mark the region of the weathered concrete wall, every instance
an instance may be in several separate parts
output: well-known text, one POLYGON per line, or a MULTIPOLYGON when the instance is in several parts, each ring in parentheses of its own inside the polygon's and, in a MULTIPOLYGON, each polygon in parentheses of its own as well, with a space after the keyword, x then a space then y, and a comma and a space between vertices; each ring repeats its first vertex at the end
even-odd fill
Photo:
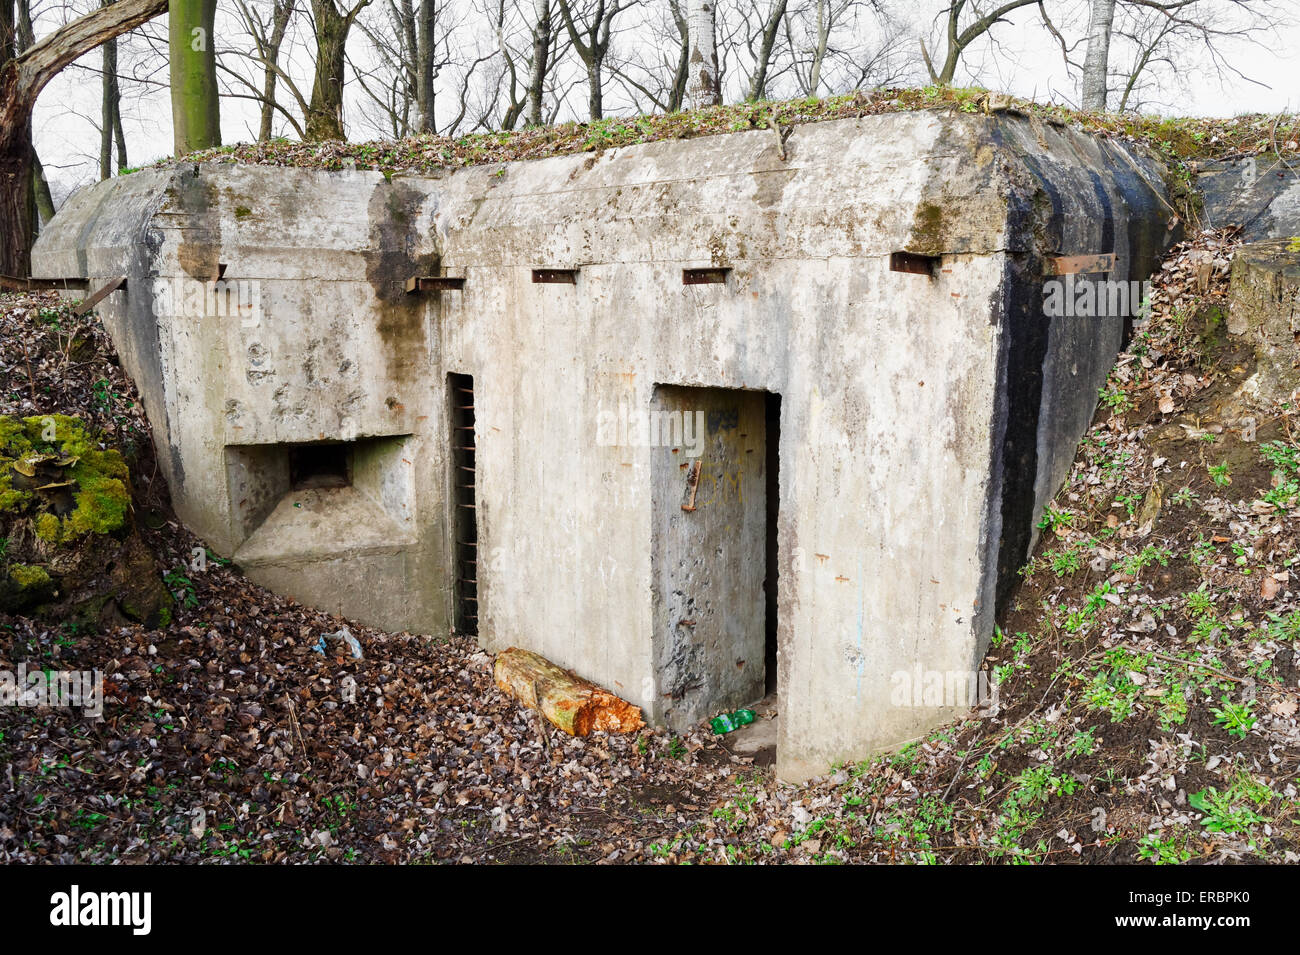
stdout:
POLYGON ((74 196, 41 249, 41 268, 65 275, 82 263, 93 283, 125 272, 129 285, 99 307, 126 367, 139 383, 178 515, 219 553, 236 557, 254 579, 313 604, 396 629, 434 629, 445 619, 443 442, 427 445, 423 421, 442 418, 442 389, 432 374, 438 342, 425 303, 404 293, 405 278, 430 266, 409 250, 412 224, 430 195, 430 183, 388 182, 382 177, 234 167, 206 170, 183 166, 163 171, 147 171, 97 185, 74 196), (343 492, 290 496, 285 445, 327 439, 350 441, 370 438, 390 440, 392 470, 343 492), (224 266, 224 295, 213 295, 220 264, 224 266))
MULTIPOLYGON (((224 166, 184 167, 102 185, 44 232, 34 258, 43 275, 65 274, 84 258, 94 277, 130 269, 131 286, 107 305, 106 320, 117 342, 160 342, 162 373, 128 346, 127 369, 162 384, 145 389, 149 415, 176 452, 164 458, 181 515, 198 532, 274 587, 383 625, 437 629, 450 620, 446 374, 475 376, 480 640, 491 649, 523 645, 612 688, 660 718, 719 709, 735 686, 718 671, 685 695, 657 649, 691 638, 661 633, 670 614, 655 576, 656 463, 665 448, 601 441, 602 414, 650 409, 661 384, 780 394, 778 561, 780 773, 798 777, 916 736, 956 708, 890 704, 896 672, 974 670, 992 632, 995 601, 1023 559, 1037 516, 1064 473, 1120 342, 1119 320, 1046 319, 1041 312, 1046 255, 1115 252, 1117 278, 1143 278, 1166 235, 1157 197, 1161 170, 1109 143, 1014 117, 915 112, 797 127, 781 151, 768 130, 458 171, 439 179, 224 166), (283 443, 363 438, 402 442, 383 478, 399 490, 384 500, 360 486, 295 509, 278 464, 283 443), (155 323, 146 300, 156 280, 208 276, 220 261, 228 278, 259 282, 261 320, 162 315, 155 323), (439 270, 466 278, 463 291, 403 297, 402 279, 439 270), (349 536, 360 506, 395 526, 353 548, 349 536), (890 271, 891 252, 936 256, 932 276, 890 271), (724 284, 683 285, 682 268, 728 267, 724 284), (534 284, 532 268, 578 269, 575 284, 534 284)), ((748 606, 731 611, 751 638, 758 615, 748 606)), ((740 598, 710 590, 719 615, 740 598)), ((723 556, 717 566, 732 575, 744 562, 723 556)), ((701 658, 725 659, 719 642, 701 658)), ((737 529, 741 554, 753 544, 737 529)))
POLYGON ((1202 198, 1207 227, 1220 228, 1232 225, 1241 226, 1245 240, 1255 241, 1300 235, 1300 176, 1291 163, 1249 157, 1240 159, 1204 163, 1196 177, 1196 187, 1202 198))

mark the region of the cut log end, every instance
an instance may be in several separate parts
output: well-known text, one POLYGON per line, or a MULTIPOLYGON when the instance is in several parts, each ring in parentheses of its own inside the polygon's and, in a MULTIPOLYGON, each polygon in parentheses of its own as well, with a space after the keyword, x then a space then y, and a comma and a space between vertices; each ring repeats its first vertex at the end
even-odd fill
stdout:
POLYGON ((516 648, 510 648, 498 654, 494 668, 494 677, 498 687, 524 705, 537 710, 556 727, 573 736, 585 736, 594 731, 626 733, 645 727, 640 709, 569 671, 562 669, 534 652, 516 648))

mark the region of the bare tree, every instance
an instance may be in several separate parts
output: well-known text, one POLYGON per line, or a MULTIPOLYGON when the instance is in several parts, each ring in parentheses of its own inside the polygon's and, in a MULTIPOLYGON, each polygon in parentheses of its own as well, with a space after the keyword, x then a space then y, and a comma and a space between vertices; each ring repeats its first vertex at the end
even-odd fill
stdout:
MULTIPOLYGON (((690 39, 689 64, 690 75, 689 86, 690 102, 693 107, 719 105, 722 101, 716 35, 716 0, 689 0, 689 21, 688 32, 690 39)), ((678 9, 674 3, 674 13, 678 9)))
POLYGON ((163 13, 167 7, 167 0, 119 0, 69 22, 54 33, 20 51, 16 45, 18 12, 15 0, 0 0, 0 274, 27 276, 33 221, 33 149, 31 133, 31 116, 39 93, 60 70, 109 39, 116 37, 163 13))
POLYGON ((1108 65, 1116 0, 1091 0, 1091 14, 1088 27, 1086 52, 1082 80, 1082 97, 1081 104, 1084 109, 1105 111, 1107 105, 1108 89, 1108 65))
POLYGON ((588 84, 588 109, 590 120, 603 119, 603 87, 602 72, 612 41, 614 21, 618 15, 629 7, 634 0, 589 0, 585 7, 575 12, 569 0, 559 0, 560 9, 570 42, 585 67, 588 84))
POLYGON ((304 120, 309 110, 309 102, 297 83, 280 62, 289 29, 297 12, 297 0, 274 0, 270 18, 266 17, 246 0, 235 0, 238 17, 244 29, 252 40, 252 49, 236 46, 219 50, 218 67, 237 88, 246 89, 242 94, 229 89, 222 95, 237 99, 253 99, 259 106, 258 140, 265 142, 272 138, 276 114, 283 118, 300 138, 305 138, 304 120), (248 60, 254 69, 254 76, 250 78, 230 63, 231 58, 248 60), (298 111, 297 115, 279 100, 279 89, 286 89, 298 111))
POLYGON ((534 12, 532 38, 532 58, 530 62, 528 88, 529 116, 528 121, 531 126, 543 125, 543 101, 545 85, 549 70, 552 48, 555 41, 550 0, 533 0, 534 12))
POLYGON ((428 80, 421 79, 424 72, 421 60, 420 23, 424 15, 432 16, 433 4, 426 1, 418 14, 411 0, 386 0, 380 16, 371 24, 363 15, 356 23, 370 41, 369 55, 359 60, 348 57, 355 79, 365 95, 367 106, 377 108, 382 119, 374 121, 372 111, 363 107, 362 114, 379 134, 395 138, 423 128, 423 107, 420 96, 426 97, 430 115, 435 107, 432 80, 437 71, 431 59, 437 38, 435 33, 427 48, 430 58, 428 80))
POLYGON ((336 0, 311 0, 311 4, 317 47, 315 69, 311 96, 306 115, 305 138, 311 141, 346 138, 343 123, 343 93, 346 63, 346 42, 352 26, 361 10, 368 6, 372 0, 358 0, 353 7, 340 9, 336 0))
POLYGON ((993 5, 984 0, 948 0, 940 13, 944 26, 944 39, 943 58, 937 70, 923 38, 920 42, 922 57, 931 82, 940 85, 951 85, 964 53, 971 44, 987 34, 1008 14, 1023 7, 1039 4, 1040 0, 1009 0, 993 5))
POLYGON ((668 0, 663 4, 642 6, 643 19, 628 31, 632 39, 622 60, 610 64, 611 76, 620 84, 635 112, 674 112, 681 109, 687 97, 690 68, 690 31, 686 0, 668 0))
POLYGON ((496 44, 496 68, 491 83, 491 93, 485 98, 489 101, 484 116, 491 115, 500 107, 504 106, 499 122, 499 128, 509 130, 514 128, 528 107, 528 92, 526 84, 520 80, 521 67, 527 71, 526 57, 512 45, 513 24, 511 18, 512 9, 507 6, 506 0, 492 0, 488 7, 491 28, 496 44))
POLYGON ((795 78, 800 94, 807 96, 841 93, 867 85, 881 85, 901 80, 903 75, 897 66, 904 39, 900 18, 880 0, 814 0, 788 10, 785 25, 795 78))
POLYGON ((265 142, 271 138, 276 105, 276 89, 278 76, 278 60, 290 20, 295 12, 296 0, 275 0, 269 25, 259 17, 255 19, 248 12, 243 0, 239 0, 240 7, 245 11, 256 45, 256 53, 263 62, 263 74, 258 136, 259 141, 265 142))
POLYGON ((746 32, 746 44, 753 60, 753 66, 750 72, 745 99, 754 101, 766 98, 769 84, 773 53, 787 9, 787 0, 773 0, 764 14, 756 0, 749 9, 753 17, 753 28, 746 32))
POLYGON ((109 40, 102 45, 101 119, 100 180, 109 179, 113 173, 112 161, 114 146, 117 145, 118 169, 126 168, 125 142, 121 124, 120 103, 120 94, 117 71, 117 55, 116 40, 109 40))
POLYGON ((108 179, 113 173, 113 152, 116 145, 118 171, 127 168, 125 140, 121 117, 121 99, 118 72, 117 41, 115 37, 102 44, 101 119, 100 180, 108 179))
MULTIPOLYGON (((1081 79, 1081 106, 1087 109, 1106 110, 1111 89, 1120 90, 1119 110, 1131 109, 1140 90, 1157 74, 1179 74, 1188 61, 1208 62, 1215 70, 1245 78, 1245 74, 1228 63, 1219 46, 1231 40, 1254 41, 1284 21, 1283 8, 1271 0, 1088 0, 1089 17, 1083 42, 1087 44, 1081 79), (1117 71, 1112 68, 1119 60, 1127 63, 1117 71), (1197 48, 1206 59, 1196 57, 1197 48)), ((1067 67, 1079 66, 1070 57, 1072 47, 1048 18, 1044 8, 1042 18, 1060 45, 1067 67)))

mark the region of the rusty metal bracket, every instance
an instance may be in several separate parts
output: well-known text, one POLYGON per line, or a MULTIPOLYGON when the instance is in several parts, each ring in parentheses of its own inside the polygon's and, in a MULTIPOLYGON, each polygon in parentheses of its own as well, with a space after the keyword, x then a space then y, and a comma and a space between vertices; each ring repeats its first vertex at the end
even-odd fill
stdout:
POLYGON ((1115 270, 1115 253, 1049 257, 1046 261, 1044 272, 1048 275, 1086 274, 1108 273, 1115 270))
POLYGON ((890 271, 924 275, 933 277, 940 263, 940 258, 936 256, 917 254, 904 251, 890 253, 890 271))
POLYGON ((110 294, 115 291, 126 288, 127 284, 127 276, 121 275, 104 285, 73 309, 74 316, 80 317, 86 314, 110 294))
POLYGON ((576 278, 579 270, 575 268, 534 268, 531 273, 533 284, 567 284, 576 285, 576 278))
POLYGON ((0 288, 23 292, 38 291, 85 290, 90 282, 85 278, 40 279, 30 278, 19 278, 0 274, 0 288))
POLYGON ((681 505, 681 509, 686 512, 692 512, 696 510, 696 506, 695 502, 699 484, 702 460, 697 459, 693 464, 687 478, 687 484, 690 490, 690 497, 689 504, 685 504, 681 505))
POLYGON ((704 268, 683 268, 682 273, 682 285, 717 284, 725 284, 731 269, 727 267, 706 267, 704 268))
POLYGON ((407 294, 435 291, 462 291, 465 283, 465 277, 437 276, 418 276, 409 278, 406 282, 405 287, 407 294))

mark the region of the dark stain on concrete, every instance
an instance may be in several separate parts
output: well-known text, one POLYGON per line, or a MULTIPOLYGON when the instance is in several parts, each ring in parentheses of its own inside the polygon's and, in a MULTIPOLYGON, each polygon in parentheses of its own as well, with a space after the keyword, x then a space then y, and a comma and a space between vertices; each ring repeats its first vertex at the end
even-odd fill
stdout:
POLYGON ((169 191, 178 217, 180 240, 177 251, 180 267, 190 278, 203 282, 216 280, 222 244, 221 221, 218 211, 216 190, 211 179, 202 175, 201 167, 194 165, 178 166, 169 191))
POLYGON ((755 184, 754 199, 755 203, 765 210, 773 210, 781 204, 785 190, 795 177, 798 171, 787 166, 787 160, 781 159, 781 151, 774 140, 757 155, 752 168, 752 176, 755 184))
POLYGON ((427 305, 425 295, 406 293, 405 282, 414 275, 437 275, 441 259, 437 254, 422 256, 415 255, 414 223, 427 194, 400 180, 377 182, 368 204, 368 215, 371 223, 370 247, 365 254, 367 281, 375 292, 376 327, 383 349, 388 377, 399 387, 416 384, 428 367, 428 347, 425 316, 427 305))

